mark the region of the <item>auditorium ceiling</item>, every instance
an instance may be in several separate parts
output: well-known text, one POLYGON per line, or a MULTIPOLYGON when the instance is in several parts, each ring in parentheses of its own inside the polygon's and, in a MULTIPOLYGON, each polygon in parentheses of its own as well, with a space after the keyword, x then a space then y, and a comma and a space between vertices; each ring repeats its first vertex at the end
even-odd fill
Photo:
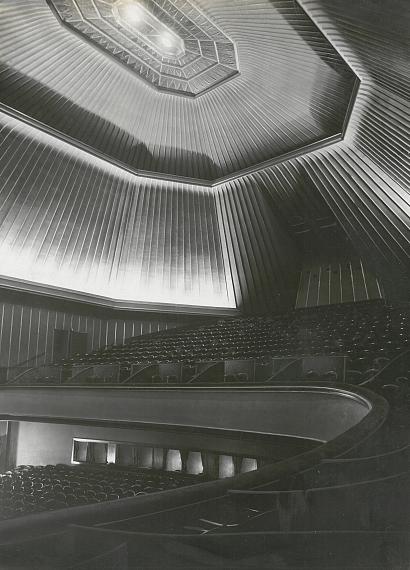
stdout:
POLYGON ((118 62, 159 90, 189 96, 197 96, 239 73, 234 43, 202 13, 192 4, 184 0, 161 0, 157 2, 151 0, 49 0, 50 5, 64 25, 109 54, 118 62))
MULTIPOLYGON (((60 21, 47 0, 1 0, 0 17, 0 286, 15 287, 89 301, 99 299, 112 307, 117 300, 129 308, 165 305, 172 310, 185 310, 184 306, 263 312, 287 309, 294 303, 304 252, 300 244, 311 233, 318 253, 331 228, 344 237, 377 274, 392 299, 410 301, 410 12, 407 0, 299 0, 304 12, 294 0, 196 0, 195 9, 234 45, 237 73, 194 95, 161 89, 60 21), (295 235, 295 227, 303 229, 302 237, 295 235)), ((160 34, 163 25, 181 38, 170 22, 163 20, 153 35, 160 34)), ((183 49, 177 38, 175 49, 183 49)), ((171 3, 182 7, 183 0, 171 3)))
POLYGON ((3 0, 1 8, 1 103, 6 109, 46 128, 134 172, 155 177, 209 184, 232 178, 339 139, 343 133, 357 85, 356 75, 297 3, 292 0, 132 0, 3 0))

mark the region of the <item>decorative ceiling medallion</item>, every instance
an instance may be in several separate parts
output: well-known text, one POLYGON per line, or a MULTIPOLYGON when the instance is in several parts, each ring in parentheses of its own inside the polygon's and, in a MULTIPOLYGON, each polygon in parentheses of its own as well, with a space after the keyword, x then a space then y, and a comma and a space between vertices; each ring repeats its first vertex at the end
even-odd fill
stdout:
POLYGON ((196 96, 218 85, 222 82, 238 74, 238 68, 234 44, 201 12, 187 0, 114 0, 47 0, 64 25, 74 30, 98 47, 103 49, 120 62, 125 65, 156 88, 160 90, 191 96, 196 96))

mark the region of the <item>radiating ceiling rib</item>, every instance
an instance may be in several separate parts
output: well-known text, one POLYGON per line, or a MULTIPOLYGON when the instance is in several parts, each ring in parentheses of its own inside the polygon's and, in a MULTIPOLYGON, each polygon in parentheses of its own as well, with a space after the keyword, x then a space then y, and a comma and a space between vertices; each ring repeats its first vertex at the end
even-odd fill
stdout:
POLYGON ((0 33, 4 39, 1 48, 3 64, 0 79, 4 86, 2 101, 47 124, 117 160, 123 161, 134 169, 207 180, 217 179, 312 142, 335 134, 341 130, 353 79, 347 68, 342 74, 327 62, 329 57, 334 61, 336 54, 291 0, 257 0, 245 3, 222 0, 217 5, 209 0, 201 2, 202 10, 237 43, 241 75, 192 102, 156 91, 60 26, 46 4, 40 0, 20 0, 18 6, 11 0, 5 0, 0 33), (204 124, 210 125, 205 138, 203 128, 204 124))
POLYGON ((299 0, 302 6, 353 68, 360 77, 372 79, 389 90, 408 97, 410 93, 410 68, 408 59, 410 50, 410 13, 407 0, 395 0, 385 3, 376 2, 372 0, 361 2, 354 0, 334 0, 330 1, 316 0, 299 0))
MULTIPOLYGON (((13 170, 13 160, 28 173, 36 161, 47 159, 44 143, 34 142, 31 128, 1 130, 5 185, 0 213, 0 229, 14 246, 29 251, 44 262, 56 254, 91 278, 97 266, 102 277, 105 260, 112 265, 113 275, 137 286, 147 273, 194 296, 200 290, 196 284, 203 279, 222 301, 232 300, 232 288, 240 306, 253 310, 279 307, 272 290, 288 296, 297 262, 287 264, 297 253, 277 218, 287 221, 316 209, 319 217, 334 216, 366 260, 370 259, 386 281, 409 296, 410 252, 409 171, 410 76, 408 66, 409 42, 404 33, 409 12, 402 0, 383 4, 383 19, 375 17, 381 5, 370 0, 301 0, 302 5, 362 80, 344 142, 254 173, 248 172, 233 182, 224 182, 197 195, 191 186, 143 179, 137 185, 134 178, 109 166, 103 173, 96 158, 92 172, 79 151, 73 151, 74 160, 59 151, 53 173, 45 176, 40 187, 34 170, 31 189, 13 170), (75 192, 68 192, 73 184, 92 195, 93 223, 85 222, 89 214, 75 216, 75 192), (272 216, 263 195, 269 192, 275 209, 272 216), (85 184, 85 178, 99 172, 96 186, 85 184), (77 236, 67 237, 72 223, 81 227, 77 236), (33 199, 33 206, 26 212, 24 193, 33 199), (45 227, 33 231, 39 221, 45 227), (187 215, 191 224, 180 223, 187 215), (385 31, 388 20, 393 31, 385 31), (183 266, 183 280, 177 277, 183 266)), ((4 86, 24 103, 25 89, 49 104, 47 112, 67 128, 74 115, 81 120, 71 127, 78 138, 95 128, 95 144, 113 146, 130 163, 143 164, 146 169, 187 172, 194 177, 220 177, 261 160, 272 147, 282 152, 288 143, 298 144, 319 134, 331 116, 343 117, 343 93, 347 86, 334 52, 303 18, 292 0, 271 1, 279 9, 267 18, 268 1, 198 0, 207 14, 237 42, 242 76, 187 106, 182 99, 155 94, 96 53, 59 29, 57 35, 40 1, 19 0, 29 17, 25 23, 11 0, 6 0, 7 24, 1 56, 16 70, 1 69, 4 86), (308 103, 299 87, 309 84, 309 75, 316 67, 320 70, 310 90, 308 103), (50 34, 44 38, 40 15, 51 25, 50 34), (155 109, 155 117, 145 111, 150 106, 155 109), (147 137, 142 142, 135 134, 141 132, 147 137), (35 72, 42 85, 36 90, 35 72), (75 75, 82 76, 82 92, 75 75), (252 51, 247 49, 256 36, 252 51), (31 30, 31 45, 26 35, 31 30)), ((36 101, 25 101, 31 113, 36 111, 36 101)), ((18 125, 9 118, 8 125, 18 125)))
POLYGON ((387 175, 400 183, 404 189, 410 188, 410 103, 396 94, 388 91, 377 85, 370 85, 366 87, 363 85, 363 94, 358 98, 352 115, 350 128, 347 134, 348 139, 381 167, 387 175))
POLYGON ((233 306, 232 290, 226 273, 213 194, 211 189, 189 187, 154 181, 143 181, 102 164, 88 163, 83 156, 72 157, 69 152, 38 140, 34 132, 28 131, 9 119, 8 129, 4 129, 0 174, 1 188, 0 223, 2 274, 59 287, 63 286, 100 295, 141 301, 164 302, 226 307, 233 306), (180 276, 181 260, 186 273, 185 277, 180 276), (23 152, 18 152, 21 140, 23 145, 23 152))

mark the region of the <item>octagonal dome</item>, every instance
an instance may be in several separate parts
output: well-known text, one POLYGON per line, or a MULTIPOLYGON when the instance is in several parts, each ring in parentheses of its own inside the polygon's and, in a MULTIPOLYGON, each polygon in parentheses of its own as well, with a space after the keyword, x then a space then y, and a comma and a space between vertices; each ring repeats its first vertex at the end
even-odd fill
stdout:
MULTIPOLYGON (((131 67, 136 64, 109 40, 101 51, 84 33, 75 33, 59 20, 44 0, 2 0, 0 74, 1 88, 0 103, 2 109, 21 118, 132 172, 144 176, 203 185, 215 185, 271 165, 319 146, 325 146, 343 138, 358 82, 353 71, 295 0, 172 0, 156 0, 141 0, 141 10, 154 19, 161 10, 157 32, 144 29, 133 34, 133 48, 144 51, 153 60, 161 62, 166 89, 153 88, 153 82, 144 81, 131 67), (207 72, 196 71, 201 59, 192 62, 194 78, 186 80, 192 90, 206 88, 199 97, 181 97, 177 79, 171 79, 169 62, 194 56, 194 42, 205 60, 210 62, 216 50, 221 64, 223 39, 227 38, 235 47, 223 65, 233 70, 235 54, 241 71, 227 81, 222 81, 215 66, 208 71, 216 82, 212 88, 195 82, 206 81, 207 72), (165 58, 156 40, 163 31, 172 36, 178 56, 165 58), (181 28, 188 26, 188 19, 192 26, 187 33, 181 28)), ((92 18, 88 11, 80 25, 94 24, 96 42, 103 32, 96 27, 107 26, 120 33, 118 21, 124 20, 133 3, 93 0, 88 6, 96 6, 106 18, 92 18)), ((69 0, 52 0, 62 12, 69 0)), ((76 6, 86 6, 86 0, 76 0, 76 6)))

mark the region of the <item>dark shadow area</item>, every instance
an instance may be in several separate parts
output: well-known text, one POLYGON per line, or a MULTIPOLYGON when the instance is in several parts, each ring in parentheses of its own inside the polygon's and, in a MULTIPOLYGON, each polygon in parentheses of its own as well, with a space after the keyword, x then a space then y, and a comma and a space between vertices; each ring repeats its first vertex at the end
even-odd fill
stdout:
POLYGON ((315 85, 320 86, 324 94, 336 92, 340 105, 335 110, 335 105, 327 112, 319 111, 318 106, 317 94, 311 93, 310 111, 316 122, 325 131, 333 132, 334 130, 342 132, 344 123, 350 111, 350 104, 357 87, 358 78, 346 62, 299 4, 294 0, 293 5, 291 12, 288 5, 277 0, 271 0, 272 5, 298 35, 303 42, 305 49, 312 50, 319 59, 337 73, 337 83, 334 76, 325 77, 325 82, 320 70, 316 70, 315 85))

